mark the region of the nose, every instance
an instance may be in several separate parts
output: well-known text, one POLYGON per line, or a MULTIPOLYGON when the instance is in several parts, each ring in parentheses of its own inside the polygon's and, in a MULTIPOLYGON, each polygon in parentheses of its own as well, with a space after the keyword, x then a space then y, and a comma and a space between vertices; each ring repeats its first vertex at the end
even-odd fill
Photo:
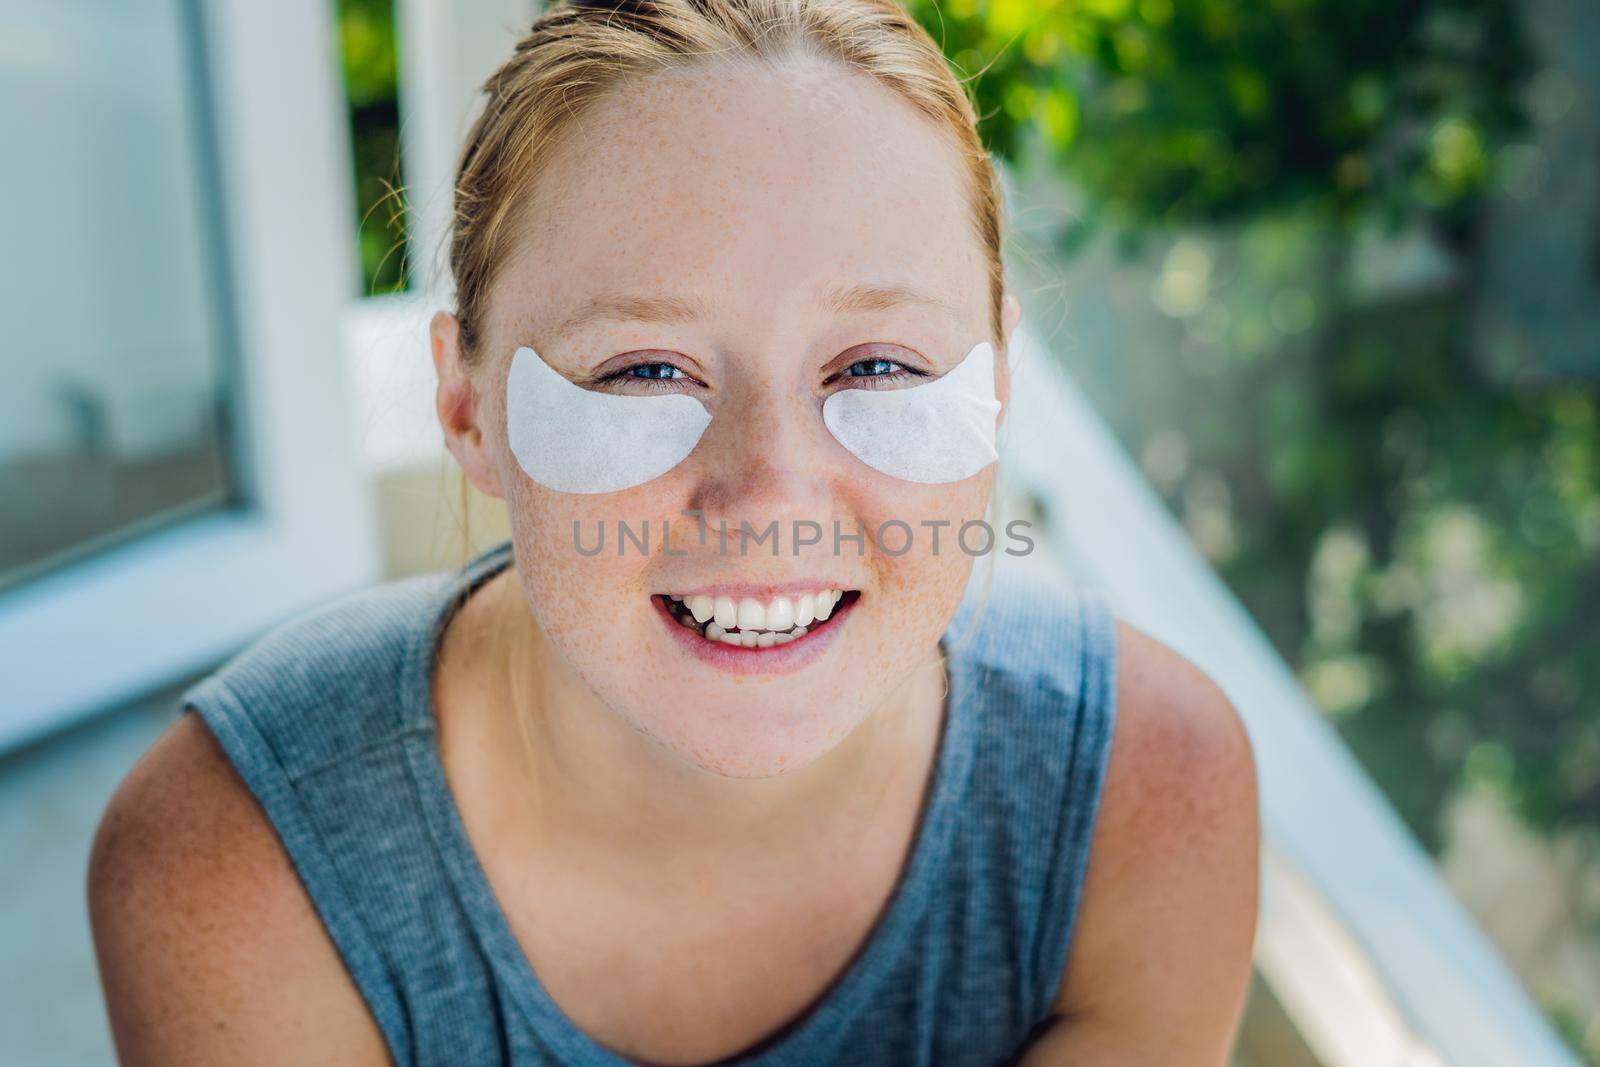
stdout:
MULTIPOLYGON (((733 538, 745 522, 758 535, 776 521, 780 537, 779 554, 792 554, 791 533, 795 519, 819 522, 826 531, 834 509, 833 488, 838 457, 821 415, 819 397, 752 387, 722 398, 694 459, 696 476, 689 506, 700 511, 701 521, 714 530, 727 526, 729 551, 736 551, 739 542, 733 538)), ((771 554, 770 544, 748 546, 748 554, 771 554)))

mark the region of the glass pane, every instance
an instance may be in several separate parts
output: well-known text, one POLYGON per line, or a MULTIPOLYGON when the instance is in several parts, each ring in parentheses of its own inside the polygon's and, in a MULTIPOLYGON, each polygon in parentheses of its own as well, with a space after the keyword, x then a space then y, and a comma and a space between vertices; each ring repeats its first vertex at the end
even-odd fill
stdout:
POLYGON ((0 170, 0 313, 8 329, 0 365, 0 589, 53 569, 99 547, 225 501, 230 495, 226 454, 224 289, 198 44, 192 6, 172 0, 58 3, 51 0, 0 0, 0 140, 7 158, 0 170))

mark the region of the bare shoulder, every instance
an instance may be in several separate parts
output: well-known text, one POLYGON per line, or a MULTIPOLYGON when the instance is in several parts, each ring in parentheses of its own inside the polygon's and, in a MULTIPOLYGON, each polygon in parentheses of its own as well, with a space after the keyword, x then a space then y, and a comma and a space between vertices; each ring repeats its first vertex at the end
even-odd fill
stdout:
POLYGON ((125 1064, 389 1063, 380 1033, 306 895, 270 823, 200 719, 192 712, 182 715, 132 769, 112 798, 98 828, 89 862, 88 901, 103 990, 120 1060, 125 1064))
POLYGON ((1228 1063, 1249 982, 1258 901, 1259 817, 1255 762, 1248 735, 1231 701, 1209 675, 1163 643, 1121 620, 1117 622, 1116 724, 1073 940, 1056 1007, 1060 1017, 1028 1063, 1120 1064, 1129 1063, 1221 1067, 1228 1063))

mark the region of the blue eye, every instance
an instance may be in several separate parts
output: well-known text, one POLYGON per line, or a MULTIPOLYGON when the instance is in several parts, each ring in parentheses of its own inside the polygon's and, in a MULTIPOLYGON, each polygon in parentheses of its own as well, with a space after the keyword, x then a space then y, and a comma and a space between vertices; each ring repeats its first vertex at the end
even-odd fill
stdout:
POLYGON ((673 386, 674 382, 691 380, 681 369, 672 364, 663 362, 643 362, 622 369, 602 377, 599 382, 606 385, 642 383, 648 391, 666 392, 678 391, 673 386))
POLYGON ((925 373, 910 368, 899 362, 876 357, 860 360, 846 368, 843 376, 861 379, 869 379, 871 383, 884 382, 897 382, 907 378, 926 377, 925 373), (863 373, 857 373, 857 368, 867 367, 872 369, 863 373))
POLYGON ((880 358, 870 358, 870 360, 857 360, 845 369, 845 373, 852 378, 885 378, 894 374, 893 367, 903 371, 907 369, 892 360, 880 360, 880 358), (871 371, 856 371, 857 366, 870 366, 871 371))
POLYGON ((629 375, 636 371, 643 371, 652 372, 636 375, 641 378, 660 380, 667 380, 672 373, 682 373, 674 365, 667 363, 642 363, 626 369, 622 374, 629 375), (653 372, 665 369, 665 374, 653 372))

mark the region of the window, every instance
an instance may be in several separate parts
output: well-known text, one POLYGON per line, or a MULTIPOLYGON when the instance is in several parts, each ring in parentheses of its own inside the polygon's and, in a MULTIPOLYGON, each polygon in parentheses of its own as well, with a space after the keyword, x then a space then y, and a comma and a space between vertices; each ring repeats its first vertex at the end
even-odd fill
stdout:
POLYGON ((350 159, 330 10, 321 0, 126 0, 114 4, 0 0, 0 255, 0 313, 8 328, 0 372, 0 749, 208 668, 271 624, 377 576, 378 556, 373 510, 345 382, 342 317, 359 290, 360 264, 351 230, 350 159))
POLYGON ((208 133, 193 11, 181 0, 134 0, 114 5, 21 4, 7 20, 9 46, 0 53, 0 98, 27 104, 5 108, 3 138, 12 161, 0 178, 0 201, 6 214, 8 341, 0 352, 0 507, 0 590, 62 566, 102 547, 227 502, 233 494, 229 468, 227 365, 230 357, 226 268, 220 254, 213 153, 208 133))

